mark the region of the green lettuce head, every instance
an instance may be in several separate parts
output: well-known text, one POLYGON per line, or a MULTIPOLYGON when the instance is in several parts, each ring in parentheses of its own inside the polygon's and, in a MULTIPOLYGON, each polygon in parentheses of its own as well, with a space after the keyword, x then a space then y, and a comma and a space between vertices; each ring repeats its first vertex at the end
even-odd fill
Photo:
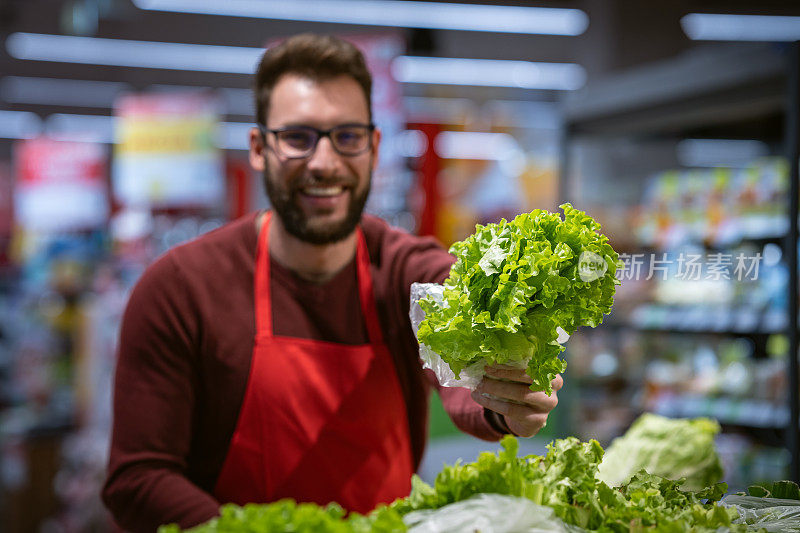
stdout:
POLYGON ((569 204, 560 205, 565 217, 542 209, 519 215, 510 222, 503 219, 498 224, 477 225, 475 233, 463 241, 454 243, 449 251, 458 258, 444 283, 444 306, 429 298, 423 298, 419 303, 426 316, 419 326, 417 338, 445 360, 458 378, 462 369, 477 363, 527 366, 527 372, 533 381, 531 389, 552 393, 551 380, 566 369, 566 362, 557 356, 565 349, 558 343, 559 328, 571 335, 580 326, 597 326, 611 309, 616 286, 621 282, 615 277, 619 258, 600 230, 600 226, 594 219, 569 204))
POLYGON ((684 419, 672 419, 651 413, 645 413, 636 420, 624 435, 614 440, 606 452, 599 469, 598 478, 613 486, 624 484, 639 470, 645 469, 647 473, 675 480, 681 480, 683 490, 695 491, 711 486, 723 478, 723 470, 713 439, 720 432, 720 426, 716 421, 706 418, 684 419))

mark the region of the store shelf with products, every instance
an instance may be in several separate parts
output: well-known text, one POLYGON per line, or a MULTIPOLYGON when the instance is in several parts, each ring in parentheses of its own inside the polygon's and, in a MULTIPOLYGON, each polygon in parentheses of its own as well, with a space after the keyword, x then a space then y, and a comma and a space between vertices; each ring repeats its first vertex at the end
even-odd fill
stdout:
POLYGON ((0 288, 0 441, 2 480, 0 487, 0 519, 9 533, 43 529, 59 531, 109 531, 110 519, 99 498, 104 479, 111 422, 111 393, 117 332, 129 290, 149 263, 169 248, 219 226, 223 220, 212 211, 159 211, 122 209, 115 213, 104 230, 18 234, 14 282, 0 288))
POLYGON ((701 45, 670 60, 615 75, 590 85, 566 100, 561 197, 596 216, 623 260, 618 276, 622 281, 612 313, 598 330, 577 332, 566 348, 573 384, 572 418, 576 434, 606 442, 623 432, 640 412, 649 411, 673 417, 709 417, 720 422, 729 455, 730 481, 740 485, 759 480, 765 469, 746 467, 756 461, 778 477, 791 477, 791 436, 792 382, 788 369, 791 338, 790 256, 796 253, 796 243, 789 242, 790 212, 791 169, 786 156, 785 125, 790 107, 787 86, 791 64, 787 47, 761 44, 701 45))

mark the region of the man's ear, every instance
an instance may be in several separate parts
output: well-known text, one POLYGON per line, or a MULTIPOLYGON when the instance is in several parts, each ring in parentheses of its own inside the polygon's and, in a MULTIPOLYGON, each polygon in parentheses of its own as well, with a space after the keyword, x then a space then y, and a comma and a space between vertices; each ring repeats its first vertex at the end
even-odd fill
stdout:
POLYGON ((258 171, 263 171, 265 166, 264 151, 266 150, 265 143, 265 139, 261 132, 257 127, 254 127, 249 130, 249 161, 252 168, 258 171))
POLYGON ((380 143, 382 136, 381 131, 377 127, 373 130, 372 135, 371 155, 372 157, 372 171, 376 170, 378 163, 378 158, 380 143))

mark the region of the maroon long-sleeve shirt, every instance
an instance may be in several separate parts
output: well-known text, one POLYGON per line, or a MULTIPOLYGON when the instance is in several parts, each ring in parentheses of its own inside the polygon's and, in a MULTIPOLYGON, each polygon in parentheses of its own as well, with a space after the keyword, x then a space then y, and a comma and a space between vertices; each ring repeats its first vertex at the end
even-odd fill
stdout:
MULTIPOLYGON (((102 497, 120 526, 131 531, 153 531, 160 524, 176 522, 183 527, 199 524, 217 515, 219 504, 211 495, 234 431, 247 382, 255 332, 253 284, 257 235, 255 212, 165 254, 147 269, 130 296, 120 335, 114 397, 114 423, 107 480, 102 497)), ((364 215, 362 223, 370 259, 376 305, 386 344, 390 349, 407 408, 414 464, 418 468, 426 441, 428 392, 436 377, 421 368, 416 340, 407 317, 411 282, 442 282, 454 259, 432 239, 415 237, 394 229, 375 217, 364 215)), ((271 261, 274 334, 350 344, 368 343, 358 297, 355 259, 333 278, 324 284, 309 283, 271 261)), ((460 429, 482 439, 496 440, 502 435, 488 422, 483 408, 471 400, 467 389, 439 388, 445 408, 460 429)))

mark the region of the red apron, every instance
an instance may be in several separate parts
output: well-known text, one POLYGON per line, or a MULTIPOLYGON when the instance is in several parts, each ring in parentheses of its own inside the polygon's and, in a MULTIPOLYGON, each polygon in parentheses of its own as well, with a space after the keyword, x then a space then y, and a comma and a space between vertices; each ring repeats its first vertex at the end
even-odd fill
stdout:
POLYGON ((330 342, 277 336, 272 331, 268 234, 270 213, 264 217, 258 240, 255 275, 255 301, 256 335, 247 387, 234 434, 215 489, 215 497, 222 503, 268 502, 289 497, 301 502, 313 502, 323 505, 335 500, 347 510, 366 513, 380 503, 387 503, 409 494, 412 471, 412 457, 406 407, 391 356, 383 340, 374 302, 368 255, 363 235, 359 228, 356 257, 360 303, 369 339, 369 345, 347 345, 330 342))

